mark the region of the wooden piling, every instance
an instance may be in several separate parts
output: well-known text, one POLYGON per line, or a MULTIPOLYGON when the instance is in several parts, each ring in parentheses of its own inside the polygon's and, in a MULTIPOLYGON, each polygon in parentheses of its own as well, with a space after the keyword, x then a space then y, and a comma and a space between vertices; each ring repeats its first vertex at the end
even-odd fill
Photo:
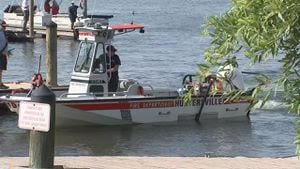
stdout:
POLYGON ((30 132, 29 155, 29 167, 33 169, 53 169, 54 165, 54 157, 55 135, 55 101, 56 97, 54 93, 45 85, 43 85, 33 90, 33 91, 31 95, 31 101, 33 102, 49 104, 50 106, 50 127, 48 132, 37 131, 31 130, 30 132))
POLYGON ((46 25, 46 84, 49 86, 53 87, 57 86, 57 24, 53 22, 52 22, 48 25, 46 25))
POLYGON ((33 41, 34 33, 34 0, 30 0, 29 5, 29 36, 33 41))

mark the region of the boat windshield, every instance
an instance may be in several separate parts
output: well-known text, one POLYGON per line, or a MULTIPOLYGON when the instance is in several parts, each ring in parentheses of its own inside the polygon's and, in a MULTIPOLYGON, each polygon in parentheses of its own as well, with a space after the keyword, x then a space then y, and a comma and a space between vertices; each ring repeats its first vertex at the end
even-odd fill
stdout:
POLYGON ((90 42, 82 42, 81 41, 79 50, 78 55, 78 57, 76 62, 74 71, 77 72, 88 73, 90 69, 93 56, 94 52, 95 44, 90 42))
POLYGON ((106 65, 104 49, 104 45, 101 43, 97 43, 97 45, 95 55, 95 60, 94 58, 92 72, 96 74, 103 73, 107 72, 106 71, 106 65))

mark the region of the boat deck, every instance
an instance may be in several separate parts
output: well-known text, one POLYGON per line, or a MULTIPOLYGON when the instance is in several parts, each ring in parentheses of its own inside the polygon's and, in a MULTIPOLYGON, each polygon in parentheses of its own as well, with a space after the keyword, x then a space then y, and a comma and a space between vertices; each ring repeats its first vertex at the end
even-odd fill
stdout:
POLYGON ((9 89, 13 89, 11 90, 16 89, 30 89, 31 87, 31 83, 27 82, 15 83, 17 82, 8 82, 10 83, 5 83, 3 84, 9 87, 9 89))

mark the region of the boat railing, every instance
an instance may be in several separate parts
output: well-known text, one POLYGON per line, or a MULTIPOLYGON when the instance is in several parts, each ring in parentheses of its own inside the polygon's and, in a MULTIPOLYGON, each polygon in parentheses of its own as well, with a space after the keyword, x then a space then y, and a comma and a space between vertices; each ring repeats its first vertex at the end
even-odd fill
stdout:
POLYGON ((182 81, 182 85, 185 85, 187 83, 192 83, 193 81, 193 77, 197 76, 194 74, 188 74, 186 75, 185 75, 182 81), (188 82, 187 80, 188 78, 188 82))
POLYGON ((84 96, 90 97, 97 98, 96 94, 94 93, 64 93, 59 96, 60 99, 65 98, 69 98, 67 97, 71 98, 80 97, 86 97, 84 96))
MULTIPOLYGON (((93 92, 87 93, 64 93, 59 96, 59 99, 66 98, 72 98, 89 97, 93 97, 91 98, 96 99, 98 97, 102 97, 107 95, 108 96, 114 97, 115 96, 131 96, 133 95, 128 92, 128 91, 125 91, 121 92, 105 92, 107 93, 102 92, 92 93, 93 92)), ((138 95, 137 93, 136 95, 138 95)))

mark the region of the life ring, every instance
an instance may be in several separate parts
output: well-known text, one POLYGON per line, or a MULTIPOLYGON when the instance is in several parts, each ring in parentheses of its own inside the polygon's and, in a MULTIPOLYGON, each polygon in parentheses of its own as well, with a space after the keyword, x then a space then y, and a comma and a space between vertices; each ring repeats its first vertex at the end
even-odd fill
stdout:
POLYGON ((41 86, 43 83, 42 75, 39 73, 36 74, 35 73, 32 79, 31 84, 32 84, 34 88, 41 86))

